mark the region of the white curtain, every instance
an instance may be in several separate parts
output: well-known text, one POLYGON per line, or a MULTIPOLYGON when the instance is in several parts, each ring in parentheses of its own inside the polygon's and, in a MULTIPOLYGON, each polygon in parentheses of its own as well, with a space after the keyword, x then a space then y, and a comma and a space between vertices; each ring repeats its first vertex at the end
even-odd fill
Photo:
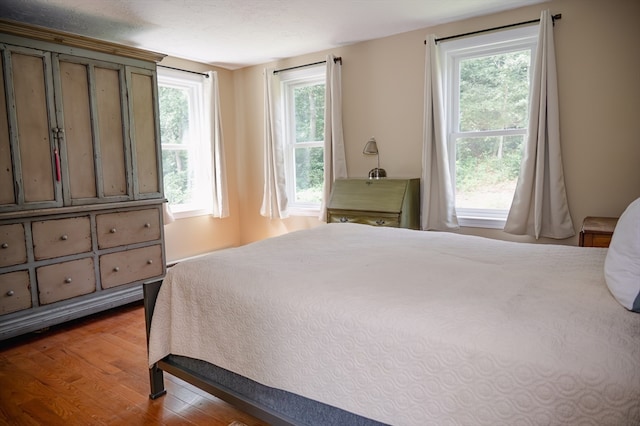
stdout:
POLYGON ((282 131, 281 90, 280 80, 273 68, 266 68, 264 72, 264 180, 263 200, 260 211, 261 215, 272 219, 277 218, 287 218, 289 214, 287 209, 288 201, 286 191, 283 138, 282 131))
POLYGON ((548 10, 544 10, 541 15, 536 56, 533 68, 533 77, 530 96, 530 109, 528 135, 523 156, 523 160, 515 193, 504 230, 512 234, 527 235, 560 239, 569 238, 575 234, 567 203, 561 154, 559 124, 558 94, 552 18, 548 10))
POLYGON ((435 41, 435 35, 428 35, 426 46, 425 83, 425 111, 423 135, 423 148, 421 194, 422 207, 421 226, 423 230, 450 230, 459 228, 455 208, 455 198, 451 173, 445 127, 445 119, 441 71, 439 60, 439 53, 435 41))
POLYGON ((324 132, 324 177, 323 196, 321 204, 319 220, 326 221, 326 206, 335 178, 347 178, 347 171, 344 144, 342 120, 341 68, 341 62, 336 63, 334 55, 327 55, 326 60, 325 108, 324 117, 325 121, 324 132))
POLYGON ((208 140, 210 140, 212 197, 212 215, 215 217, 224 218, 229 216, 225 158, 220 110, 219 91, 218 77, 217 73, 209 71, 205 80, 205 105, 206 129, 208 140))
MULTIPOLYGON (((264 69, 265 111, 264 126, 265 130, 264 141, 264 189, 263 200, 260 212, 262 216, 281 219, 289 216, 287 199, 284 157, 284 145, 281 82, 277 74, 273 74, 273 69, 264 69)), ((329 197, 333 181, 337 178, 346 178, 347 174, 342 123, 341 65, 336 63, 333 54, 326 57, 324 148, 324 186, 319 219, 326 220, 326 201, 329 197)))

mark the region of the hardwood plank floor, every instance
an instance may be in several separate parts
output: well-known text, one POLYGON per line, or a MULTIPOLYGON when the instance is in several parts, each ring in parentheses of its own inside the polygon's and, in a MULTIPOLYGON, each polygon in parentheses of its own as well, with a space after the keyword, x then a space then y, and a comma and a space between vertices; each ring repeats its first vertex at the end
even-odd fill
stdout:
POLYGON ((37 334, 31 334, 0 342, 0 425, 158 425, 265 426, 262 422, 181 380, 165 373, 166 395, 156 400, 148 399, 149 390, 144 315, 142 303, 136 303, 57 326, 37 334))

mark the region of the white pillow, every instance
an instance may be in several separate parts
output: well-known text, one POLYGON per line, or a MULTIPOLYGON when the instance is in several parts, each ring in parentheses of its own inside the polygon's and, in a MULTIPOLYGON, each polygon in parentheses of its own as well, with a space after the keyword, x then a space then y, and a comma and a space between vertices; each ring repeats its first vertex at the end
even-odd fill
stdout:
POLYGON ((640 313, 640 197, 628 206, 619 219, 613 234, 604 265, 605 278, 610 291, 617 300, 626 308, 632 311, 640 313))

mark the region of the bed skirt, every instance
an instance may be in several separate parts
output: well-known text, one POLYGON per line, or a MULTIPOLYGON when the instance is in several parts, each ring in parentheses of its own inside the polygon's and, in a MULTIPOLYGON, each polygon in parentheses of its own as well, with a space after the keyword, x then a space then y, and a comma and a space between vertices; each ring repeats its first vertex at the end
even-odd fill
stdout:
MULTIPOLYGON (((200 382, 204 381, 209 385, 219 389, 223 394, 217 395, 215 391, 211 393, 224 399, 224 394, 240 398, 254 407, 273 415, 269 420, 275 424, 287 424, 317 426, 343 425, 358 426, 383 426, 384 424, 329 405, 322 403, 285 391, 265 386, 247 378, 203 361, 176 355, 170 355, 160 362, 168 373, 173 373, 172 368, 176 368, 175 374, 186 381, 192 382, 188 379, 195 379, 200 382)), ((239 405, 237 400, 229 402, 239 405)))

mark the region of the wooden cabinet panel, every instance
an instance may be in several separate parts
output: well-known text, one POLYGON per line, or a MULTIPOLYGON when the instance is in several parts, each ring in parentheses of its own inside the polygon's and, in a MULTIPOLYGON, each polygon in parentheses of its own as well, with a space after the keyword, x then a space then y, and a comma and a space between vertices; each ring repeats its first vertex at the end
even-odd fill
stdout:
POLYGON ((22 223, 16 224, 0 225, 0 267, 15 265, 24 263, 27 261, 27 257, 24 227, 22 223))
POLYGON ((159 239, 161 235, 159 209, 146 209, 140 210, 103 214, 97 215, 96 219, 97 231, 98 245, 100 249, 108 248, 159 239))
POLYGON ((77 260, 45 266, 36 269, 38 286, 39 300, 41 304, 48 304, 78 296, 94 292, 96 289, 96 282, 93 258, 86 258, 77 260))
POLYGON ((121 84, 124 80, 124 69, 122 65, 64 55, 60 55, 58 59, 60 88, 61 93, 66 153, 65 162, 68 172, 65 188, 68 193, 65 197, 65 204, 85 204, 89 202, 105 202, 131 199, 131 191, 127 176, 127 141, 124 130, 126 94, 121 84))
POLYGON ((122 196, 128 194, 128 188, 126 175, 125 146, 121 90, 120 81, 121 70, 96 67, 95 70, 97 114, 99 125, 99 143, 101 157, 102 187, 104 196, 122 196))
POLYGON ((101 282, 103 288, 109 288, 154 277, 162 274, 163 268, 162 247, 158 245, 104 255, 100 256, 100 264, 101 282))
POLYGON ((27 309, 32 306, 28 271, 17 271, 0 275, 0 315, 2 315, 21 310, 27 309))
POLYGON ((402 207, 402 203, 407 185, 406 180, 345 179, 336 181, 331 201, 331 209, 352 209, 357 206, 358 210, 367 211, 392 212, 400 213, 402 207))
MULTIPOLYGON (((6 97, 4 84, 0 84, 0 205, 16 204, 14 186, 13 167, 11 161, 11 149, 6 104, 6 97)), ((0 56, 0 82, 5 81, 3 67, 4 61, 0 56)))
POLYGON ((94 168, 93 134, 91 125, 90 92, 87 67, 82 64, 60 61, 60 80, 64 120, 64 145, 66 149, 66 153, 68 176, 68 189, 70 198, 74 199, 83 198, 93 198, 97 196, 96 189, 96 178, 94 168))
POLYGON ((51 130, 54 126, 50 122, 48 113, 52 94, 48 93, 50 78, 45 74, 45 70, 50 68, 50 61, 45 53, 38 56, 14 52, 11 56, 15 110, 19 143, 20 162, 23 193, 25 203, 31 203, 56 200, 56 184, 54 166, 54 150, 51 130))
POLYGON ((131 71, 131 105, 134 128, 132 135, 135 147, 134 158, 134 168, 137 178, 137 186, 136 195, 161 193, 159 169, 160 170, 158 151, 158 137, 155 116, 156 110, 150 106, 158 104, 155 100, 155 82, 152 74, 141 71, 131 71))
POLYGON ((36 260, 46 259, 87 252, 90 252, 92 248, 91 237, 90 220, 88 216, 77 217, 62 219, 33 222, 32 225, 34 256, 36 260))

